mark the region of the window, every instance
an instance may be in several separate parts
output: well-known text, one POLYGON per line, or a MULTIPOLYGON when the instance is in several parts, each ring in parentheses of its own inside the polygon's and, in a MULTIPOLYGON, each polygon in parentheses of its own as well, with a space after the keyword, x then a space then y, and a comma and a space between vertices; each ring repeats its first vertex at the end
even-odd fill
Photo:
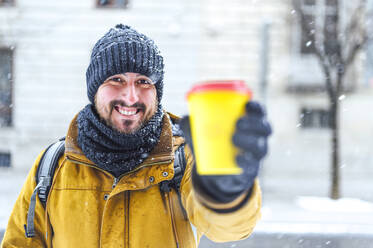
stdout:
POLYGON ((301 110, 300 118, 301 127, 304 128, 329 128, 330 126, 330 114, 329 110, 313 108, 305 107, 304 106, 301 110))
POLYGON ((307 24, 303 23, 302 26, 304 25, 308 25, 312 28, 310 32, 305 31, 307 30, 302 29, 301 32, 301 53, 304 54, 309 54, 314 52, 315 46, 315 17, 312 15, 305 15, 305 20, 301 20, 304 22, 309 23, 307 24))
POLYGON ((129 0, 97 0, 97 7, 104 8, 127 8, 129 3, 129 0))
POLYGON ((0 7, 3 6, 13 6, 14 4, 14 0, 0 0, 0 7))
POLYGON ((303 20, 302 26, 307 25, 311 30, 309 33, 301 28, 300 49, 300 54, 309 54, 314 52, 315 46, 315 42, 317 41, 326 43, 326 52, 335 52, 334 49, 338 49, 333 45, 333 41, 337 39, 338 7, 338 0, 302 0, 301 8, 305 15, 305 20, 303 20), (318 28, 323 30, 315 30, 318 28))
POLYGON ((10 153, 4 153, 0 152, 0 167, 10 167, 11 163, 11 158, 10 153))
POLYGON ((6 48, 0 48, 0 127, 11 126, 12 122, 12 110, 11 112, 12 106, 12 75, 13 53, 12 49, 6 48))

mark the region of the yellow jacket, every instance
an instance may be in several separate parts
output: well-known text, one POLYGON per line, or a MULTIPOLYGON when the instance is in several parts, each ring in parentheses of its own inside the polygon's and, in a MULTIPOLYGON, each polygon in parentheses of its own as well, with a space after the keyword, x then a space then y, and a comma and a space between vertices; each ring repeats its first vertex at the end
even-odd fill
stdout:
POLYGON ((61 158, 57 167, 45 209, 37 199, 34 219, 36 236, 32 238, 26 238, 24 229, 31 195, 36 185, 35 177, 38 164, 42 153, 38 157, 28 176, 12 212, 1 246, 2 248, 21 247, 87 248, 98 247, 154 248, 173 247, 188 248, 195 247, 202 235, 206 235, 210 239, 216 242, 224 242, 248 238, 260 216, 261 195, 258 183, 255 182, 251 197, 244 206, 233 212, 221 214, 214 212, 210 208, 231 208, 239 204, 245 196, 229 204, 223 205, 216 205, 197 195, 192 186, 191 173, 193 158, 187 146, 185 150, 187 165, 180 187, 182 204, 186 211, 187 217, 183 212, 176 192, 172 190, 168 193, 161 193, 158 184, 164 180, 170 180, 174 174, 173 166, 174 152, 178 146, 184 142, 183 138, 172 136, 170 117, 166 114, 163 120, 163 126, 160 141, 145 161, 134 170, 122 176, 113 188, 115 178, 110 174, 98 168, 91 161, 86 158, 77 144, 77 131, 76 116, 70 125, 66 138, 65 153, 61 158), (194 234, 191 224, 196 228, 194 234))

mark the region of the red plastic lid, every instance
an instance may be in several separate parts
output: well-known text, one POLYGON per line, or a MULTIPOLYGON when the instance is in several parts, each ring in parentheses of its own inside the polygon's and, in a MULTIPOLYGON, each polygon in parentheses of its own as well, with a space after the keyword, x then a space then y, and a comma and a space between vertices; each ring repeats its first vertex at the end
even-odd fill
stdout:
POLYGON ((248 94, 251 99, 252 93, 250 89, 249 89, 243 80, 215 80, 213 81, 208 81, 202 82, 193 86, 190 91, 188 91, 187 95, 187 99, 191 94, 211 91, 234 91, 239 92, 243 94, 248 94))

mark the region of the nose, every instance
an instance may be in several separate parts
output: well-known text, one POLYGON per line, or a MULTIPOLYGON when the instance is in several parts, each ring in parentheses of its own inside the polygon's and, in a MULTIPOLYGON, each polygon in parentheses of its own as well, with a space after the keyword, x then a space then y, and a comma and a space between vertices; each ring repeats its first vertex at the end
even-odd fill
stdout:
POLYGON ((124 97, 125 102, 130 106, 138 102, 139 99, 138 92, 137 88, 134 82, 128 82, 127 84, 123 86, 122 92, 121 92, 123 97, 124 97))

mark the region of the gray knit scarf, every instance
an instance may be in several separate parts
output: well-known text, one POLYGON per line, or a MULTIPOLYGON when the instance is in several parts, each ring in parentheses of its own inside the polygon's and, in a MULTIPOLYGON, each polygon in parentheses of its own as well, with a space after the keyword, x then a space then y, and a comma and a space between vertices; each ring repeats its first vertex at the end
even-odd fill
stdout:
POLYGON ((133 134, 123 134, 113 129, 101 120, 92 104, 88 104, 79 114, 77 119, 78 129, 78 143, 86 157, 92 161, 100 168, 111 173, 116 177, 132 170, 141 163, 148 157, 149 153, 155 146, 158 142, 161 134, 163 113, 161 104, 158 105, 158 109, 154 115, 146 124, 133 134))

